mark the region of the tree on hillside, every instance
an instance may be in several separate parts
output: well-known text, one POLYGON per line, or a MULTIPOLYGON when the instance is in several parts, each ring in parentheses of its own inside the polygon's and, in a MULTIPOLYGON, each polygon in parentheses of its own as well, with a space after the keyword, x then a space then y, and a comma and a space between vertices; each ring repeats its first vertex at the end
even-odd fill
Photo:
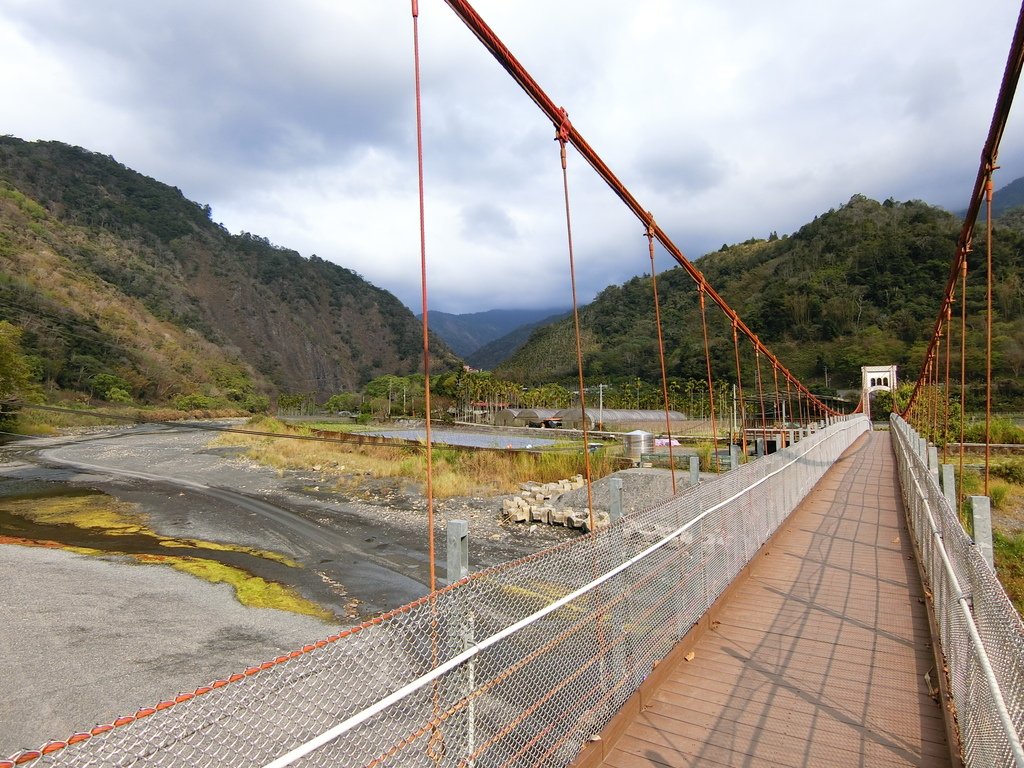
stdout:
POLYGON ((34 399, 38 396, 36 381, 37 377, 31 361, 24 354, 21 347, 21 330, 9 322, 5 320, 0 322, 0 428, 8 427, 16 415, 15 400, 34 399))

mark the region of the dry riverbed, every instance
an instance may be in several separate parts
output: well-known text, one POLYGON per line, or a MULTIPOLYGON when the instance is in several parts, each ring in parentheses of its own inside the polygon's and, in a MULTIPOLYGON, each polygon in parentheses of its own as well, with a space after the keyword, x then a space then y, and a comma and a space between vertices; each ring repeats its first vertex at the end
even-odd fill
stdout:
MULTIPOLYGON (((234 449, 210 447, 211 433, 151 426, 65 438, 25 441, 0 449, 0 665, 8 693, 0 702, 0 757, 104 723, 333 633, 339 628, 422 596, 427 590, 426 503, 414 485, 402 479, 357 478, 341 487, 315 472, 280 472, 241 459, 234 449), (271 591, 286 609, 244 606, 239 598, 259 606, 271 591), (291 598, 279 598, 277 587, 290 590, 291 598)), ((448 518, 469 520, 471 569, 477 570, 545 548, 576 534, 564 529, 510 524, 502 520, 500 499, 455 498, 435 503, 438 577, 444 578, 444 531, 448 518)))

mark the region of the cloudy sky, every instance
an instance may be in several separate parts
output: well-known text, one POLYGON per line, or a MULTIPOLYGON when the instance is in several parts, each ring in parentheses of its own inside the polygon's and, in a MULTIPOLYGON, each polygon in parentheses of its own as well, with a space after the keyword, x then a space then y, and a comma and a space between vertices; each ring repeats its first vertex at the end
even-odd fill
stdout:
MULTIPOLYGON (((855 2, 731 0, 477 0, 474 6, 683 251, 693 259, 726 243, 791 231, 858 193, 879 199, 921 199, 953 209, 966 208, 1019 8, 1007 0, 861 0, 855 2)), ((0 131, 26 139, 56 139, 98 151, 212 206, 214 221, 347 266, 419 310, 419 253, 410 0, 245 0, 0 0, 0 131)), ((423 67, 430 309, 459 312, 518 306, 565 307, 570 299, 560 169, 553 128, 441 0, 419 0, 423 67)), ((649 269, 642 228, 578 156, 569 155, 577 266, 581 298, 649 269)), ((997 188, 1024 174, 1024 144, 1020 120, 1013 118, 1004 139, 997 188)))

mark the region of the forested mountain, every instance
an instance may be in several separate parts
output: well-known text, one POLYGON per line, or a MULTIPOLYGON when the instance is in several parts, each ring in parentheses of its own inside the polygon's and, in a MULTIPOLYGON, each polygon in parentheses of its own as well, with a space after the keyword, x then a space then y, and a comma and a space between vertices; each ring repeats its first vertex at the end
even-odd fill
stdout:
MULTIPOLYGON (((856 195, 846 205, 817 217, 791 236, 748 241, 699 258, 696 265, 745 321, 794 373, 808 384, 825 385, 826 368, 831 388, 859 387, 859 367, 865 364, 898 364, 903 376, 916 376, 946 282, 961 221, 952 214, 918 201, 881 203, 856 195)), ((585 373, 590 383, 639 379, 655 383, 660 378, 650 276, 642 276, 604 290, 595 301, 581 310, 585 373)), ((1024 393, 1019 378, 1024 366, 1024 234, 1012 225, 1018 212, 1010 211, 993 236, 996 316, 994 350, 998 397, 1005 403, 1018 401, 1024 393)), ((706 376, 701 322, 696 289, 685 271, 678 267, 657 276, 669 378, 702 380, 706 376)), ((571 318, 538 330, 521 350, 495 372, 525 383, 571 380, 576 366, 571 318)), ((984 233, 981 227, 970 262, 968 297, 968 375, 975 382, 984 371, 984 262, 984 233)), ((734 381, 736 377, 731 327, 722 313, 708 300, 708 320, 714 377, 734 381)), ((747 344, 741 364, 745 381, 752 380, 755 362, 747 344)), ((770 369, 765 371, 768 385, 772 385, 770 369)))
MULTIPOLYGON (((22 329, 22 345, 35 361, 47 385, 96 392, 96 383, 116 378, 132 398, 156 401, 195 392, 217 395, 278 391, 314 393, 319 397, 358 387, 378 375, 413 373, 421 364, 421 332, 413 314, 391 294, 366 282, 352 271, 313 256, 308 259, 253 234, 232 235, 210 220, 210 208, 185 199, 179 190, 134 172, 109 157, 55 142, 26 142, 9 136, 0 138, 0 318, 22 329)), ((447 346, 435 339, 433 349, 439 369, 458 361, 447 346)))
POLYGON ((485 344, 466 356, 466 361, 473 367, 484 370, 492 370, 511 356, 527 342, 532 334, 536 329, 560 320, 566 316, 567 312, 559 312, 517 327, 504 335, 485 344))
MULTIPOLYGON (((1011 182, 996 191, 993 197, 992 209, 994 217, 999 217, 1011 209, 1024 206, 1024 176, 1011 182)), ((984 217, 985 208, 984 203, 979 214, 979 219, 984 217)), ((959 212, 961 217, 966 216, 966 209, 959 212)))
POLYGON ((525 326, 533 326, 539 322, 558 314, 560 310, 550 309, 497 309, 480 312, 459 314, 436 311, 429 312, 430 328, 458 354, 467 359, 487 344, 525 326))

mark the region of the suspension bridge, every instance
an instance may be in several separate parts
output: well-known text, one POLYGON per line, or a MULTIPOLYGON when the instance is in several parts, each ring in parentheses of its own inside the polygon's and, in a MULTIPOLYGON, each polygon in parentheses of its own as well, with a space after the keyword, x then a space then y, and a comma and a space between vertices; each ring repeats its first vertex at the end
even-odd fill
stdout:
MULTIPOLYGON (((737 383, 742 388, 741 344, 751 352, 762 421, 765 398, 785 399, 797 439, 778 451, 676 492, 665 502, 551 549, 465 577, 384 615, 106 724, 0 762, 0 766, 160 765, 255 766, 658 766, 1013 765, 1024 768, 1024 626, 980 548, 964 530, 958 514, 963 495, 928 438, 949 433, 957 296, 963 301, 975 223, 983 203, 991 204, 996 155, 1024 59, 1024 7, 1017 24, 996 108, 937 320, 910 403, 883 431, 874 431, 865 413, 837 414, 802 385, 692 265, 467 2, 446 1, 554 125, 563 174, 570 273, 574 274, 567 157, 570 146, 601 176, 644 226, 652 259, 658 243, 693 277, 705 319, 705 299, 722 311, 733 332, 737 383), (765 393, 762 363, 769 368, 775 386, 765 393)), ((433 506, 428 503, 427 543, 435 578, 433 506)), ((429 380, 428 317, 424 276, 424 364, 429 380)), ((414 44, 418 51, 418 4, 412 0, 414 44)), ((711 358, 705 347, 709 392, 714 392, 711 358)))

